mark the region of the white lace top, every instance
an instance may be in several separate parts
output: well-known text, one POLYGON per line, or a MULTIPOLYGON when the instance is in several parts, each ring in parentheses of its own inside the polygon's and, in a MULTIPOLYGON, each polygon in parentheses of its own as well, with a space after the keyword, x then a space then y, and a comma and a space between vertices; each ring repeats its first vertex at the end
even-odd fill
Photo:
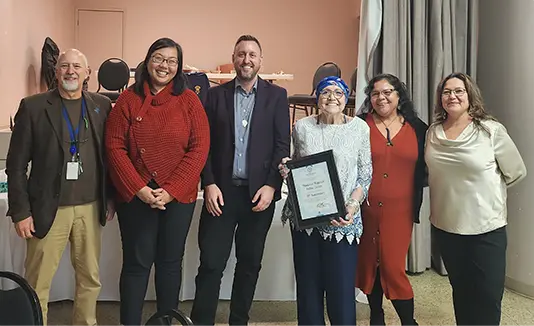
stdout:
MULTIPOLYGON (((297 121, 292 134, 293 148, 292 158, 299 158, 332 149, 334 156, 343 194, 346 202, 356 188, 361 187, 366 198, 372 177, 372 167, 370 143, 370 131, 366 122, 358 118, 354 118, 344 124, 318 124, 316 116, 310 116, 297 121)), ((333 235, 338 243, 344 238, 351 244, 356 238, 358 242, 363 230, 360 211, 354 217, 354 224, 341 227, 329 225, 306 230, 309 235, 315 229, 320 232, 324 239, 330 239, 333 235)), ((282 220, 285 222, 294 218, 289 201, 286 201, 282 214, 282 220)))

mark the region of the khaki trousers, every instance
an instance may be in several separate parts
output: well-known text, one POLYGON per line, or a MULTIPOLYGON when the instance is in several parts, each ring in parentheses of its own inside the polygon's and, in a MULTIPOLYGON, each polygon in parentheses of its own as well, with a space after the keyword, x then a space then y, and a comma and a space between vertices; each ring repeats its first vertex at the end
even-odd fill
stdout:
POLYGON ((47 322, 47 317, 50 286, 68 241, 71 245, 71 260, 75 273, 75 280, 76 286, 72 319, 72 325, 96 325, 96 302, 100 292, 101 284, 99 280, 99 263, 101 248, 101 227, 98 216, 98 201, 83 205, 59 207, 51 229, 43 239, 33 238, 27 240, 27 254, 25 264, 25 278, 35 290, 39 298, 45 326, 47 322))

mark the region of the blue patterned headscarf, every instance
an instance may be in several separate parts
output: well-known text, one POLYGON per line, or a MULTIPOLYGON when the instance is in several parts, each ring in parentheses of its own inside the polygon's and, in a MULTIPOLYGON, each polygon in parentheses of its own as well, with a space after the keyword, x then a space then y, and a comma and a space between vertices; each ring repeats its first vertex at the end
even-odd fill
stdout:
POLYGON ((345 94, 346 101, 347 103, 349 99, 349 95, 350 91, 348 86, 341 78, 334 76, 330 76, 321 80, 317 86, 316 93, 316 97, 318 102, 319 100, 319 96, 323 89, 327 87, 332 85, 337 86, 342 89, 345 94))

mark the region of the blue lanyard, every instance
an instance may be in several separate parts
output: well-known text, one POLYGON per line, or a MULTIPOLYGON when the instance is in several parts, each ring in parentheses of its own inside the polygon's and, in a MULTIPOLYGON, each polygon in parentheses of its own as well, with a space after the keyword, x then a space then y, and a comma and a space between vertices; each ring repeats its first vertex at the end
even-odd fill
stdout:
POLYGON ((70 154, 74 157, 78 150, 79 141, 78 137, 79 135, 79 131, 81 126, 85 120, 86 110, 86 105, 85 100, 82 96, 82 110, 78 125, 75 130, 70 119, 66 107, 62 101, 62 113, 67 125, 69 131, 70 143, 70 154))

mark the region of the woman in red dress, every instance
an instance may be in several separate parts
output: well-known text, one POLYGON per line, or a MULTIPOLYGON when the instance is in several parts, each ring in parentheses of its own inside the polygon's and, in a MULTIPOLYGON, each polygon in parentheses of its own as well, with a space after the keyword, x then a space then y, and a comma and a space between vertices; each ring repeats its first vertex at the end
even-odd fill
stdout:
POLYGON ((392 302, 400 318, 402 325, 417 325, 414 316, 413 292, 405 271, 406 258, 409 247, 414 222, 419 223, 419 212, 422 201, 423 187, 427 185, 424 158, 424 150, 425 136, 428 126, 418 118, 406 87, 397 77, 389 74, 383 74, 372 79, 365 91, 367 96, 363 113, 360 117, 366 121, 370 128, 370 136, 373 167, 373 175, 368 197, 368 203, 362 206, 363 233, 359 247, 359 261, 356 279, 357 287, 367 294, 371 312, 370 325, 385 325, 382 303, 383 295, 392 302))

